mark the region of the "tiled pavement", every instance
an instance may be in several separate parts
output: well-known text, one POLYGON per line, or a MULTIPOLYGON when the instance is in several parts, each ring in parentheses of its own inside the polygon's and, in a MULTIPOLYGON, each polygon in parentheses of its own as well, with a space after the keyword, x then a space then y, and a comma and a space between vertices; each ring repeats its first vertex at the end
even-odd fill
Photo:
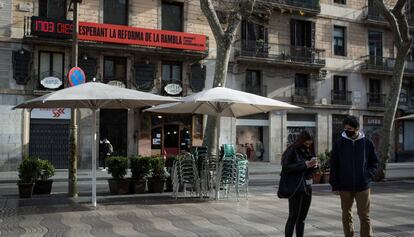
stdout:
MULTIPOLYGON (((165 236, 194 237, 201 236, 205 237, 212 236, 249 236, 253 237, 270 236, 284 236, 283 229, 287 214, 287 201, 276 198, 274 185, 260 185, 251 187, 249 200, 241 199, 239 203, 234 199, 215 201, 202 201, 198 199, 183 199, 175 200, 165 195, 157 197, 147 196, 124 196, 116 198, 108 196, 101 198, 101 203, 96 210, 92 208, 79 199, 81 203, 75 203, 61 195, 56 195, 52 198, 44 197, 22 202, 12 197, 0 199, 0 236, 97 236, 101 237, 112 236, 148 236, 161 237, 165 236)), ((397 237, 414 236, 414 181, 408 180, 402 180, 375 184, 372 193, 372 214, 375 236, 397 237)), ((343 236, 341 229, 339 201, 337 196, 331 194, 327 185, 314 186, 314 195, 306 226, 306 236, 343 236)), ((356 229, 358 229, 358 220, 355 212, 355 217, 356 229)))

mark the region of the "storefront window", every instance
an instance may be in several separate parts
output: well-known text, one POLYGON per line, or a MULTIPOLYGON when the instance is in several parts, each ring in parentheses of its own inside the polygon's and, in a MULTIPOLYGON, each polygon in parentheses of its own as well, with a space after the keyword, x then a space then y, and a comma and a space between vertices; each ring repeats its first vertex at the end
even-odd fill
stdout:
POLYGON ((105 57, 104 62, 104 83, 107 83, 111 81, 118 81, 123 82, 125 86, 126 84, 126 58, 116 57, 105 57))
POLYGON ((39 78, 40 88, 43 89, 58 89, 63 88, 63 76, 64 58, 62 53, 44 52, 40 52, 39 55, 39 78), (61 86, 56 87, 56 88, 52 85, 48 85, 40 82, 44 79, 48 77, 53 77, 58 79, 56 80, 60 80, 61 86))

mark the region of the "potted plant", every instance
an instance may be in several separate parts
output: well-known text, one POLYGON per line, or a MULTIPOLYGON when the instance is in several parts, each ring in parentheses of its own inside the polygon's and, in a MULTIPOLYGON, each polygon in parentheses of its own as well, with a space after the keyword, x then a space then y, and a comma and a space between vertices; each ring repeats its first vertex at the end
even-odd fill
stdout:
POLYGON ((52 177, 55 173, 55 168, 52 163, 48 160, 37 159, 38 167, 38 174, 37 179, 34 186, 33 194, 50 194, 51 192, 53 181, 53 180, 48 178, 52 177))
POLYGON ((148 186, 149 192, 154 193, 162 193, 164 190, 164 186, 167 175, 167 171, 165 169, 165 162, 163 157, 158 156, 154 156, 150 158, 151 168, 151 172, 150 176, 148 180, 148 186))
POLYGON ((130 166, 132 175, 131 182, 131 193, 145 193, 146 183, 147 182, 146 178, 150 173, 150 157, 146 157, 136 156, 135 157, 131 157, 130 162, 130 166))
POLYGON ((318 155, 319 163, 319 173, 321 174, 321 178, 320 183, 329 183, 330 169, 330 160, 331 152, 329 151, 325 151, 325 153, 322 153, 318 155))
POLYGON ((108 174, 112 174, 112 179, 108 179, 109 189, 110 187, 110 192, 113 194, 125 194, 129 193, 130 185, 130 180, 124 179, 125 176, 127 172, 128 164, 128 158, 126 157, 117 157, 113 156, 115 157, 109 157, 106 159, 106 163, 108 168, 108 174))
POLYGON ((177 156, 170 156, 166 158, 165 165, 167 171, 170 175, 166 178, 166 191, 168 192, 172 192, 173 190, 172 178, 171 176, 173 171, 173 169, 172 171, 175 162, 178 161, 179 157, 177 156))
POLYGON ((19 194, 20 198, 29 198, 32 196, 34 184, 39 172, 37 158, 33 157, 25 157, 22 161, 18 168, 19 181, 18 182, 19 194))

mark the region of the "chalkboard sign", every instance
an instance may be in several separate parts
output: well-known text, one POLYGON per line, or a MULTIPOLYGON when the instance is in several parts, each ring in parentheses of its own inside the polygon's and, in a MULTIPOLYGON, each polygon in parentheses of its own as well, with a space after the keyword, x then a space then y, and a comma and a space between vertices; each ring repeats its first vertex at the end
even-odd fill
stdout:
POLYGON ((86 60, 84 58, 80 58, 79 61, 79 66, 84 72, 86 77, 86 81, 88 82, 92 81, 95 76, 96 78, 97 72, 97 59, 88 57, 86 60))
POLYGON ((26 85, 27 83, 30 79, 30 67, 32 59, 32 55, 29 51, 23 50, 19 50, 17 51, 13 51, 13 74, 17 84, 22 85, 26 85))
POLYGON ((201 67, 201 66, 198 62, 197 64, 193 64, 191 67, 191 78, 190 83, 191 87, 194 92, 198 92, 203 90, 205 85, 206 73, 206 67, 201 67))
POLYGON ((134 71, 135 83, 137 87, 138 90, 146 91, 150 91, 153 87, 154 85, 155 69, 155 65, 153 64, 135 64, 134 67, 134 71))

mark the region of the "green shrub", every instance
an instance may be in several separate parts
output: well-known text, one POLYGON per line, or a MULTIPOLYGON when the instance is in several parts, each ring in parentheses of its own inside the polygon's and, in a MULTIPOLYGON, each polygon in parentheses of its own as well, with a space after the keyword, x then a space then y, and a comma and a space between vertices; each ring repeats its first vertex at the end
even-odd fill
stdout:
POLYGON ((18 181, 21 183, 34 183, 38 176, 39 172, 39 165, 38 158, 36 157, 24 157, 22 161, 18 168, 18 175, 20 180, 18 181))
POLYGON ((330 168, 330 160, 331 152, 329 151, 325 151, 324 153, 320 153, 318 156, 319 164, 319 171, 322 173, 329 172, 330 168))
POLYGON ((39 160, 37 160, 39 168, 38 176, 37 178, 42 180, 46 180, 55 175, 55 168, 52 163, 48 160, 37 159, 39 160))
POLYGON ((128 164, 128 158, 126 157, 119 157, 113 156, 115 157, 109 157, 106 159, 106 163, 108 168, 108 174, 111 174, 114 179, 123 179, 127 172, 128 164))
POLYGON ((173 168, 171 167, 173 166, 175 161, 179 160, 179 156, 168 156, 170 157, 166 157, 165 163, 165 167, 169 168, 173 168))
POLYGON ((130 166, 133 180, 134 179, 139 179, 144 178, 150 175, 151 168, 150 159, 152 158, 148 157, 135 156, 130 158, 130 166))
POLYGON ((166 178, 167 174, 168 174, 165 169, 165 162, 163 157, 157 156, 153 156, 150 158, 151 166, 151 177, 154 178, 162 178, 160 179, 166 178))

